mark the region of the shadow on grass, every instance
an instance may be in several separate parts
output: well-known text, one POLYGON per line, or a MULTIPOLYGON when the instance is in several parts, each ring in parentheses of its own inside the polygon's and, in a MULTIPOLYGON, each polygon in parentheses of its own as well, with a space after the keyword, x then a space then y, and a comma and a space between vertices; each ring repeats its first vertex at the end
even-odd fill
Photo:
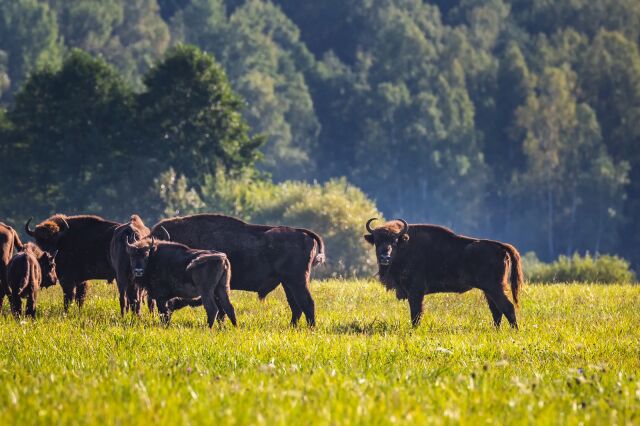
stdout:
POLYGON ((381 335, 392 333, 397 333, 401 328, 400 322, 390 322, 383 320, 375 319, 372 321, 365 322, 357 320, 345 323, 333 323, 328 327, 328 331, 335 334, 342 334, 381 335))

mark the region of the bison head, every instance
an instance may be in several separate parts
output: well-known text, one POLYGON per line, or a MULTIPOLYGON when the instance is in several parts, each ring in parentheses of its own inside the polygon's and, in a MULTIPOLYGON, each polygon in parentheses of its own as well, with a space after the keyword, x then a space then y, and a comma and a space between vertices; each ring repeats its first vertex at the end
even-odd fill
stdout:
POLYGON ((37 245, 43 250, 50 254, 57 252, 60 241, 69 230, 69 224, 62 215, 56 215, 37 225, 34 230, 31 230, 29 226, 32 219, 31 217, 25 224, 25 232, 30 236, 34 238, 37 245))
POLYGON ((153 236, 151 238, 133 242, 132 244, 128 239, 126 250, 129 257, 131 270, 134 278, 139 278, 143 277, 148 266, 149 260, 153 253, 155 244, 155 240, 153 236))
POLYGON ((371 218, 366 224, 366 229, 370 233, 364 236, 365 240, 370 244, 375 245, 377 261, 380 266, 387 266, 391 264, 397 253, 399 246, 409 240, 409 226, 406 221, 399 219, 388 223, 381 227, 374 229, 371 228, 371 223, 378 218, 371 218))
POLYGON ((58 280, 56 270, 55 259, 57 252, 52 255, 44 251, 39 259, 39 263, 41 268, 42 274, 42 280, 41 287, 48 287, 52 286, 56 284, 58 280))

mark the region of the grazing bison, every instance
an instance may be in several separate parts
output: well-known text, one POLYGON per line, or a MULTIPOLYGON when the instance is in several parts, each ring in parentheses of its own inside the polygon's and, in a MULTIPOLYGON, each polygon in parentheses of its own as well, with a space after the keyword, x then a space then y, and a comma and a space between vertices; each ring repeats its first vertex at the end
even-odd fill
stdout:
POLYGON ((419 325, 423 310, 422 303, 425 294, 445 292, 463 293, 477 287, 484 292, 496 327, 500 325, 502 315, 505 315, 511 326, 517 329, 517 323, 514 305, 506 295, 506 288, 510 285, 513 299, 517 307, 523 277, 519 252, 511 245, 491 240, 477 239, 458 235, 443 227, 432 225, 409 225, 401 219, 389 222, 375 229, 370 228, 374 218, 367 221, 365 240, 375 246, 380 279, 387 289, 395 290, 398 299, 408 299, 413 326, 419 325))
POLYGON ((111 264, 110 253, 110 247, 114 232, 120 224, 90 215, 69 216, 59 215, 54 215, 36 226, 35 230, 31 230, 29 226, 31 219, 25 224, 25 232, 35 239, 37 245, 43 250, 51 254, 57 251, 56 264, 58 276, 64 295, 64 310, 68 310, 70 303, 75 299, 79 307, 83 305, 87 289, 87 281, 91 279, 101 279, 112 281, 115 277, 115 272, 111 264))
POLYGON ((291 324, 296 325, 304 311, 307 323, 312 327, 315 323, 315 305, 309 289, 310 267, 325 262, 324 242, 317 234, 305 229, 280 226, 252 225, 228 216, 209 214, 200 214, 163 220, 153 227, 152 234, 160 239, 164 232, 160 227, 166 228, 172 240, 196 249, 212 249, 226 253, 233 268, 231 283, 231 289, 257 292, 260 299, 264 298, 281 283, 292 312, 291 324))
POLYGON ((17 317, 22 314, 22 298, 26 298, 26 315, 35 318, 36 310, 36 301, 38 292, 41 287, 48 287, 53 285, 57 282, 55 263, 55 254, 51 255, 39 249, 35 244, 27 243, 20 252, 13 256, 8 266, 9 295, 12 313, 17 317))
POLYGON ((14 248, 17 250, 22 250, 23 245, 15 230, 11 227, 1 222, 0 223, 0 309, 1 309, 4 301, 4 297, 9 295, 9 290, 7 278, 7 267, 14 253, 14 248))
MULTIPOLYGON (((119 293, 120 311, 123 316, 128 309, 139 315, 142 296, 142 289, 135 285, 130 266, 130 260, 127 251, 127 244, 130 239, 139 240, 149 235, 150 232, 138 215, 132 215, 129 222, 116 227, 111 238, 109 251, 111 265, 115 273, 119 293)), ((151 303, 149 308, 152 309, 151 303)))
POLYGON ((218 315, 220 309, 229 317, 233 325, 237 326, 235 312, 229 298, 231 271, 231 265, 225 254, 216 251, 191 249, 184 245, 171 242, 158 242, 153 237, 132 243, 127 242, 127 251, 130 257, 130 267, 136 280, 156 302, 163 322, 168 323, 173 311, 187 305, 202 304, 207 312, 209 328, 212 326, 218 315), (193 302, 197 297, 197 303, 193 302))

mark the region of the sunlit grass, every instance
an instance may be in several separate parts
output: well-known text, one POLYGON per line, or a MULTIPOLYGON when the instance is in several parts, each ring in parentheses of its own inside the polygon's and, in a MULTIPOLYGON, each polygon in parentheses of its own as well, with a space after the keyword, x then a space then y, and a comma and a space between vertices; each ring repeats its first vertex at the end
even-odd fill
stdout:
POLYGON ((490 313, 479 291, 460 295, 435 295, 426 297, 424 322, 415 330, 410 327, 407 302, 400 302, 373 281, 329 281, 312 283, 319 321, 315 329, 289 327, 290 313, 281 289, 260 303, 253 293, 231 293, 240 324, 236 330, 228 324, 207 329, 204 309, 186 309, 175 314, 168 329, 145 310, 141 318, 120 318, 115 287, 100 282, 92 286, 86 305, 80 313, 76 307, 64 316, 60 288, 44 289, 40 295, 37 320, 14 321, 5 305, 0 321, 0 418, 3 424, 89 423, 94 424, 280 424, 497 423, 554 423, 621 424, 640 423, 640 286, 556 285, 526 287, 519 316, 521 331, 493 329, 490 313))

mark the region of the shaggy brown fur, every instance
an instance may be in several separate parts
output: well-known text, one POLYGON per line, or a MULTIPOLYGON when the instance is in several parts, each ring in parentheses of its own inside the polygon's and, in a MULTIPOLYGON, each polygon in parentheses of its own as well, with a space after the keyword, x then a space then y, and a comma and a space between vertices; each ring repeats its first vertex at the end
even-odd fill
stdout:
POLYGON ((29 229, 29 221, 25 226, 26 233, 34 238, 38 246, 43 250, 51 254, 57 252, 56 261, 58 276, 64 295, 64 307, 67 311, 70 304, 75 299, 79 307, 83 305, 87 289, 87 281, 93 279, 114 280, 115 272, 111 264, 110 253, 110 246, 115 230, 121 224, 103 219, 97 216, 87 215, 72 216, 54 215, 36 226, 34 231, 29 229))
POLYGON ((2 309, 4 297, 9 295, 9 290, 7 272, 7 267, 12 257, 15 250, 21 250, 23 245, 16 231, 11 227, 1 222, 0 223, 0 309, 2 309))
POLYGON ((54 258, 41 250, 35 245, 31 243, 24 244, 23 250, 14 256, 11 260, 8 266, 9 295, 12 312, 16 317, 22 314, 22 298, 26 298, 26 315, 30 316, 35 318, 37 296, 40 288, 54 285, 57 280, 54 258))
POLYGON ((153 227, 151 234, 161 239, 164 232, 160 229, 161 225, 169 232, 172 240, 193 248, 218 250, 227 254, 234 271, 231 282, 231 289, 257 292, 260 298, 264 298, 279 285, 283 285, 292 313, 291 324, 296 325, 304 311, 308 325, 315 325, 315 304, 309 289, 309 280, 312 267, 325 261, 324 242, 318 235, 306 229, 280 226, 255 225, 227 216, 210 214, 200 214, 163 220, 153 227))
POLYGON ((130 266, 129 256, 127 252, 127 241, 132 241, 139 240, 149 235, 150 231, 144 224, 140 217, 134 214, 128 223, 117 226, 114 232, 110 244, 110 260, 112 268, 115 272, 119 295, 121 315, 130 309, 134 314, 139 314, 143 292, 141 288, 135 285, 130 266))
POLYGON ((210 328, 216 319, 220 310, 227 315, 234 326, 236 325, 235 311, 229 299, 231 272, 231 264, 224 253, 206 250, 195 250, 178 243, 155 241, 148 238, 127 246, 127 251, 130 257, 130 267, 140 285, 148 291, 150 297, 156 300, 162 320, 168 324, 173 311, 187 305, 204 305, 207 315, 210 328))
POLYGON ((396 220, 384 224, 365 236, 366 241, 375 246, 378 262, 380 279, 387 289, 395 290, 398 299, 408 299, 410 307, 412 324, 417 325, 421 319, 423 298, 427 293, 452 292, 462 293, 475 288, 481 289, 485 295, 496 326, 500 326, 502 315, 506 316, 512 327, 517 328, 516 314, 514 305, 507 296, 506 291, 510 284, 513 300, 517 307, 519 300, 519 294, 523 281, 523 277, 519 252, 511 245, 496 241, 472 238, 458 235, 446 228, 433 225, 410 225, 405 234, 403 222, 396 220))

